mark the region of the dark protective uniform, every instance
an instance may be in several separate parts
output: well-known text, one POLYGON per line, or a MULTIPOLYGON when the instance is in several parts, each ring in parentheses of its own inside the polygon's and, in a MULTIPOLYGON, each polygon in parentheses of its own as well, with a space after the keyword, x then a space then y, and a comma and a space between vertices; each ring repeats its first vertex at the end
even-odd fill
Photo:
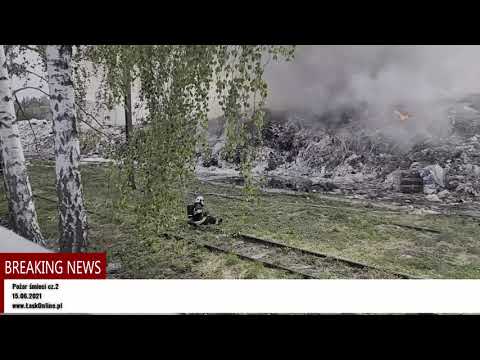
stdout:
POLYGON ((188 205, 187 210, 188 218, 190 223, 196 225, 201 225, 216 224, 220 223, 223 219, 217 219, 213 216, 211 216, 203 205, 198 203, 192 205, 188 205))

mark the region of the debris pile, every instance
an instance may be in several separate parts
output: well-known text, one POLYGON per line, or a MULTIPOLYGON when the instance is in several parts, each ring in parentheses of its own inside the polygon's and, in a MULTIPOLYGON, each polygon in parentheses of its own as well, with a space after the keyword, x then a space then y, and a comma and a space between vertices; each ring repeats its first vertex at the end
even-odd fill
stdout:
POLYGON ((396 191, 403 193, 419 193, 423 192, 426 186, 424 180, 419 171, 413 170, 404 171, 398 170, 392 173, 393 177, 393 186, 396 191))
MULTIPOLYGON (((422 194, 426 200, 436 202, 471 201, 480 198, 480 113, 472 108, 462 107, 450 112, 450 128, 447 135, 428 134, 409 138, 409 144, 398 144, 397 128, 379 130, 364 126, 361 120, 362 112, 345 112, 322 118, 299 112, 268 112, 262 135, 263 146, 260 151, 259 161, 255 169, 258 174, 267 178, 267 186, 302 191, 332 191, 346 193, 381 193, 387 191, 409 194, 422 194)), ((215 160, 203 161, 204 171, 208 169, 235 169, 234 165, 221 159, 223 144, 216 129, 215 140, 211 141, 215 160)), ((410 122, 411 114, 406 112, 396 112, 402 121, 393 126, 402 126, 410 122)))
MULTIPOLYGON (((27 159, 54 160, 54 138, 52 124, 46 120, 31 119, 30 121, 25 120, 17 122, 24 153, 27 159)), ((82 157, 90 159, 95 158, 101 159, 109 157, 109 153, 113 147, 120 147, 124 142, 125 137, 123 128, 105 126, 104 128, 97 131, 87 127, 82 127, 80 133, 80 150, 82 157)))
MULTIPOLYGON (((340 192, 346 194, 377 196, 387 193, 408 194, 420 194, 427 200, 433 202, 452 202, 478 200, 480 196, 480 112, 471 106, 459 104, 451 108, 448 114, 450 121, 449 133, 441 136, 430 134, 409 138, 409 143, 399 144, 398 131, 408 132, 413 123, 413 115, 404 111, 393 112, 392 128, 385 127, 379 128, 365 126, 363 119, 369 116, 365 108, 345 109, 320 115, 297 111, 268 112, 262 134, 262 144, 253 174, 266 179, 265 186, 275 188, 309 192, 340 192)), ((197 172, 204 174, 238 176, 238 157, 229 160, 224 154, 225 138, 221 120, 209 124, 211 152, 199 154, 197 172)), ((92 160, 110 158, 112 149, 121 149, 125 141, 124 128, 106 126, 98 132, 84 126, 80 131, 80 139, 82 159, 92 160)), ((29 121, 19 121, 18 126, 26 158, 54 159, 53 132, 50 121, 33 119, 29 121)))
POLYGON ((412 167, 420 168, 421 173, 424 180, 426 194, 433 194, 445 191, 453 192, 463 198, 470 197, 480 197, 480 135, 466 136, 461 136, 457 133, 437 143, 424 143, 415 147, 409 154, 409 158, 412 162, 412 167))
POLYGON ((18 121, 17 124, 24 152, 26 158, 30 158, 48 160, 54 159, 54 140, 51 122, 44 120, 32 119, 29 121, 18 121))
POLYGON ((84 129, 80 135, 80 150, 83 158, 111 158, 111 152, 120 149, 125 143, 125 131, 123 127, 112 127, 105 127, 99 131, 95 131, 91 129, 84 129))

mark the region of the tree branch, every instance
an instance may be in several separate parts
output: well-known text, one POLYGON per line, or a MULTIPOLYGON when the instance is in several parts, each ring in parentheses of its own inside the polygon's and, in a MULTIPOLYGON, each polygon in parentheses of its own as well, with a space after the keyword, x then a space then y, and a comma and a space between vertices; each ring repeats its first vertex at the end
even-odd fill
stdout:
MULTIPOLYGON (((103 130, 103 125, 91 114, 85 110, 82 106, 75 102, 75 105, 83 112, 88 116, 91 117, 103 130)), ((40 89, 36 87, 23 87, 12 92, 12 93, 16 98, 16 93, 23 90, 30 89, 36 90, 41 92, 47 96, 50 97, 50 95, 41 89, 40 89)), ((105 133, 93 127, 92 125, 85 121, 79 118, 80 121, 84 123, 92 129, 108 138, 109 136, 105 133)))
POLYGON ((84 113, 91 118, 103 129, 104 127, 93 115, 85 110, 81 105, 76 102, 75 101, 75 105, 84 113))
POLYGON ((40 53, 40 50, 36 47, 35 47, 28 45, 20 45, 21 48, 26 48, 24 49, 30 50, 37 53, 40 53))
POLYGON ((16 95, 19 92, 24 90, 31 89, 39 91, 46 95, 48 97, 50 97, 50 94, 41 89, 37 87, 27 86, 28 87, 19 88, 12 92, 12 95, 16 95))
POLYGON ((27 73, 29 73, 36 76, 45 82, 48 83, 48 80, 42 76, 34 72, 27 69, 22 70, 27 73))
POLYGON ((77 120, 79 120, 95 131, 102 135, 103 135, 108 138, 109 138, 109 135, 96 128, 95 128, 89 123, 85 121, 80 118, 77 120))

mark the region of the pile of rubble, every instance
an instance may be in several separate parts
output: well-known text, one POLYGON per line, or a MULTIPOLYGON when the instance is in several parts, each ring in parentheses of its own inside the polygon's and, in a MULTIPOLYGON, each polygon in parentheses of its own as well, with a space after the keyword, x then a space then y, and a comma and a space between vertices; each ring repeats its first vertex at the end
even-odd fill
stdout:
POLYGON ((411 167, 420 169, 425 186, 424 192, 429 195, 436 194, 445 196, 452 192, 463 197, 480 197, 480 135, 464 137, 454 135, 436 144, 424 144, 414 149, 409 154, 409 158, 412 162, 411 167))
MULTIPOLYGON (((395 136, 398 129, 377 129, 367 126, 362 122, 363 110, 350 110, 320 116, 299 112, 271 112, 267 114, 266 125, 262 131, 262 146, 253 173, 266 179, 266 186, 301 191, 312 191, 341 192, 347 194, 380 194, 384 192, 423 194, 427 200, 434 202, 467 201, 480 198, 480 112, 469 106, 463 105, 450 112, 451 126, 449 134, 445 136, 421 136, 411 139, 409 144, 400 144, 395 136)), ((87 160, 101 160, 110 157, 111 149, 119 149, 125 142, 124 128, 106 126, 98 132, 86 127, 80 130, 82 159, 87 160)), ((45 120, 18 121, 21 139, 26 157, 40 159, 54 159, 52 124, 45 120)), ((201 173, 212 173, 219 176, 238 176, 238 159, 227 159, 224 154, 225 136, 219 127, 221 121, 210 129, 211 152, 200 157, 197 170, 201 173)), ((402 124, 408 123, 411 119, 405 119, 402 124)))
MULTIPOLYGON (((54 138, 52 124, 46 120, 31 119, 30 121, 20 121, 17 123, 25 157, 28 159, 54 160, 54 138)), ((112 148, 120 146, 123 144, 125 137, 123 128, 106 126, 96 131, 88 127, 81 127, 80 132, 80 151, 83 159, 100 159, 109 158, 110 152, 112 148)))
POLYGON ((50 160, 54 158, 54 140, 51 122, 44 120, 32 119, 29 121, 18 121, 17 123, 24 153, 26 158, 43 159, 50 160))
MULTIPOLYGON (((410 143, 399 145, 398 140, 390 134, 395 134, 395 129, 391 131, 381 131, 363 126, 362 121, 355 121, 355 114, 335 119, 333 125, 324 119, 307 120, 308 115, 298 113, 269 113, 263 133, 263 144, 255 170, 258 175, 266 176, 268 187, 291 189, 303 191, 330 191, 353 192, 365 189, 378 192, 387 191, 402 193, 423 193, 426 199, 433 202, 446 201, 462 201, 480 198, 480 113, 468 107, 468 116, 463 113, 451 113, 452 119, 448 136, 441 137, 429 135, 412 138, 410 143)), ((217 137, 211 141, 213 150, 207 161, 202 162, 203 167, 231 169, 236 166, 222 159, 223 142, 217 137)))

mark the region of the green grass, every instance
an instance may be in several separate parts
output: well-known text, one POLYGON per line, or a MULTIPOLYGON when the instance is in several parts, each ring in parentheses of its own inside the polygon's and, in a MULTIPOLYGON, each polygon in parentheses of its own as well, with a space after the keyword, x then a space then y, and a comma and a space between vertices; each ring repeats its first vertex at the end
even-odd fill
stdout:
MULTIPOLYGON (((342 198, 330 199, 315 194, 294 197, 282 194, 262 194, 256 203, 228 199, 207 194, 214 193, 243 196, 238 188, 208 184, 197 182, 191 190, 205 194, 206 204, 209 210, 224 218, 224 223, 215 230, 228 234, 241 232, 272 239, 291 245, 350 259, 392 270, 429 278, 480 278, 480 220, 453 215, 413 215, 403 212, 374 209, 346 202, 342 198), (438 230, 441 234, 430 233, 396 226, 395 223, 411 225, 438 230)), ((188 241, 184 241, 155 236, 138 240, 135 236, 133 216, 115 216, 112 207, 113 190, 108 187, 107 174, 104 167, 82 166, 82 178, 89 216, 91 251, 106 251, 110 261, 120 261, 123 266, 123 277, 136 278, 285 278, 291 275, 231 255, 212 253, 188 241)), ((54 170, 50 163, 34 162, 29 168, 34 194, 55 199, 54 170)), ((37 198, 36 203, 41 228, 47 238, 54 239, 58 236, 56 203, 37 198)), ((213 236, 215 232, 207 229, 195 231, 185 224, 176 233, 189 240, 204 239, 213 236)), ((3 197, 0 201, 0 218, 6 215, 6 204, 3 197)))
MULTIPOLYGON (((233 255, 213 253, 191 242, 160 237, 150 237, 142 240, 135 237, 135 225, 133 217, 126 214, 115 216, 112 207, 113 190, 109 188, 106 168, 99 166, 86 165, 81 167, 82 180, 88 213, 90 251, 106 251, 109 262, 121 262, 122 266, 121 277, 128 278, 233 278, 237 279, 248 278, 292 278, 292 275, 283 271, 267 268, 257 263, 239 258, 233 255)), ((56 203, 45 199, 56 200, 54 167, 47 161, 32 161, 28 169, 34 195, 41 196, 34 199, 42 232, 45 238, 50 240, 53 248, 58 237, 58 224, 56 203)), ((0 194, 0 217, 6 218, 8 212, 4 191, 0 194)), ((178 231, 186 237, 194 237, 189 226, 185 226, 178 231)))
MULTIPOLYGON (((453 215, 414 215, 403 212, 386 211, 368 208, 311 194, 307 196, 293 196, 278 194, 264 194, 255 205, 214 196, 205 196, 211 209, 227 218, 223 227, 226 232, 240 231, 258 236, 277 240, 287 244, 367 263, 387 269, 409 273, 413 275, 432 278, 480 278, 480 220, 453 215), (392 224, 404 224, 437 230, 442 234, 437 234, 400 227, 392 224), (310 207, 311 204, 324 207, 310 207)), ((206 184, 199 184, 196 190, 208 193, 219 193, 237 196, 241 195, 240 190, 229 186, 221 186, 206 184)))

